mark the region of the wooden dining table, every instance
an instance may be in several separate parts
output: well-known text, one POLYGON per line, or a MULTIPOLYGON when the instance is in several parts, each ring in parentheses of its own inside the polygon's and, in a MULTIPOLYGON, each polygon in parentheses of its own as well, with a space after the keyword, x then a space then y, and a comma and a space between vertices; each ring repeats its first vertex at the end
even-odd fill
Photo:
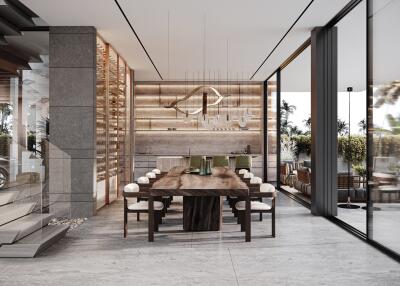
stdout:
POLYGON ((183 222, 184 230, 192 231, 197 229, 202 230, 219 230, 222 222, 222 196, 241 197, 245 202, 245 242, 251 242, 251 216, 249 188, 234 171, 226 167, 216 167, 212 169, 212 174, 204 176, 198 174, 186 173, 185 167, 174 167, 163 177, 155 182, 149 190, 149 199, 148 242, 154 241, 154 198, 164 196, 182 196, 184 203, 183 222), (211 229, 206 228, 211 226, 211 229))

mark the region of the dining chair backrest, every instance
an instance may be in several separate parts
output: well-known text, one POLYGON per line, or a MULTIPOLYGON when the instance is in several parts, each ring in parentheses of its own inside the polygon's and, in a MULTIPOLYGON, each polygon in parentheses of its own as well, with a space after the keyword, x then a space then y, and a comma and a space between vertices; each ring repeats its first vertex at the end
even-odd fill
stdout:
POLYGON ((239 155, 241 156, 237 156, 235 160, 235 168, 238 169, 246 169, 250 170, 250 169, 252 166, 252 160, 251 156, 247 155, 239 155))
POLYGON ((250 184, 262 184, 262 179, 259 177, 254 176, 254 178, 253 176, 250 180, 250 184))
POLYGON ((140 189, 138 184, 134 183, 130 183, 124 186, 124 192, 129 193, 134 193, 139 192, 140 189))
POLYGON ((199 155, 193 155, 195 156, 190 156, 190 168, 196 169, 200 169, 202 160, 206 160, 204 159, 207 157, 199 155))
POLYGON ((146 177, 150 179, 152 179, 156 178, 156 174, 153 172, 148 172, 147 174, 146 172, 146 177))
POLYGON ((213 166, 216 167, 228 167, 229 165, 229 157, 227 156, 213 156, 213 166))
POLYGON ((158 169, 154 169, 151 171, 157 175, 161 174, 161 171, 158 169))
POLYGON ((250 172, 248 172, 244 174, 244 178, 246 179, 250 179, 254 177, 254 174, 250 172))
POLYGON ((147 177, 142 176, 141 178, 140 176, 137 180, 137 183, 140 184, 149 184, 149 178, 147 177))

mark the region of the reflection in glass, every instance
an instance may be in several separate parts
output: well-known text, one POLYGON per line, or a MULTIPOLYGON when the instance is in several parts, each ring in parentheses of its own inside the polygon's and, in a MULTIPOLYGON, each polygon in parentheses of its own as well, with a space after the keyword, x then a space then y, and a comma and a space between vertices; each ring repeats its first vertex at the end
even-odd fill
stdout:
POLYGON ((372 145, 369 152, 370 174, 371 181, 369 187, 372 204, 369 229, 370 238, 400 254, 400 182, 399 178, 400 170, 400 80, 398 51, 399 41, 397 30, 400 24, 399 14, 400 10, 400 1, 371 1, 370 19, 372 30, 371 36, 373 41, 372 56, 373 75, 371 88, 373 96, 371 112, 371 127, 368 132, 372 140, 372 145))
POLYGON ((9 194, 10 201, 5 203, 2 199, 0 205, 6 203, 28 203, 32 204, 34 212, 49 212, 48 174, 49 106, 48 56, 43 54, 40 58, 41 62, 30 63, 31 70, 17 70, 16 74, 3 72, 0 76, 0 194, 9 194))
POLYGON ((366 61, 366 15, 365 13, 366 5, 364 0, 337 24, 338 37, 338 85, 337 114, 338 118, 337 125, 338 154, 337 163, 338 204, 337 217, 341 220, 349 224, 365 234, 366 230, 366 213, 365 209, 367 197, 366 182, 366 61))
POLYGON ((277 112, 276 108, 277 104, 277 77, 275 73, 268 81, 267 84, 267 131, 264 136, 267 136, 267 165, 267 178, 264 179, 271 183, 276 183, 277 177, 277 112))

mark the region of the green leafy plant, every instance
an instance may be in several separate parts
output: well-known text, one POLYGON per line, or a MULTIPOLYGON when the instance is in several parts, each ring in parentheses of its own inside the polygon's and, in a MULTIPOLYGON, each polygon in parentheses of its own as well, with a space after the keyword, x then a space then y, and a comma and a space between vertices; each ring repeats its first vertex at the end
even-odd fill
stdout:
POLYGON ((361 164, 355 164, 357 165, 352 165, 353 170, 359 175, 361 176, 365 176, 366 174, 366 170, 365 166, 364 166, 361 164))
POLYGON ((10 134, 11 128, 12 127, 10 122, 9 119, 11 115, 12 111, 12 109, 11 105, 7 103, 2 103, 4 104, 0 104, 0 133, 3 134, 10 134))
POLYGON ((352 135, 354 136, 350 136, 350 141, 347 136, 342 136, 338 138, 338 154, 342 156, 343 157, 345 161, 350 162, 354 164, 360 164, 364 161, 366 160, 366 140, 365 136, 356 136, 352 135))
POLYGON ((32 131, 29 131, 27 138, 27 149, 28 151, 32 151, 33 152, 37 150, 35 150, 36 140, 36 133, 32 131))
POLYGON ((296 148, 296 156, 298 157, 300 153, 305 153, 309 156, 311 153, 311 136, 309 135, 296 135, 298 136, 293 136, 292 135, 291 140, 295 142, 296 148))
POLYGON ((2 133, 4 134, 0 134, 0 156, 3 157, 9 157, 9 147, 11 143, 11 138, 9 135, 2 133))
MULTIPOLYGON (((349 161, 355 165, 360 164, 366 160, 366 140, 365 136, 354 135, 350 137, 350 146, 348 136, 342 136, 338 137, 338 154, 343 157, 345 161, 349 161)), ((311 153, 311 135, 298 135, 290 137, 284 136, 294 142, 295 148, 295 155, 298 157, 300 153, 304 153, 309 156, 311 153)), ((396 136, 396 140, 387 138, 381 141, 381 156, 386 156, 386 154, 392 152, 395 148, 400 154, 400 136, 396 136)))

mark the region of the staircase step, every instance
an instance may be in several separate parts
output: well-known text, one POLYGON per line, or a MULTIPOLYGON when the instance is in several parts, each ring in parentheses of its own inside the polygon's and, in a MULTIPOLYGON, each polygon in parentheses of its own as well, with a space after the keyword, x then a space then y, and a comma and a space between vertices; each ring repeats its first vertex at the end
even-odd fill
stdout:
POLYGON ((47 225, 54 216, 51 214, 30 214, 6 224, 0 227, 0 245, 5 244, 10 244, 34 232, 47 225))
POLYGON ((37 203, 23 203, 19 204, 13 203, 15 204, 10 204, 3 206, 0 207, 0 226, 7 223, 31 213, 34 208, 36 204, 37 203))
POLYGON ((7 245, 2 245, 0 248, 0 258, 33 258, 63 237, 64 237, 69 227, 68 225, 49 225, 29 235, 18 241, 13 244, 7 245))
POLYGON ((18 191, 0 191, 0 206, 2 206, 8 204, 12 202, 18 197, 19 193, 18 191))

